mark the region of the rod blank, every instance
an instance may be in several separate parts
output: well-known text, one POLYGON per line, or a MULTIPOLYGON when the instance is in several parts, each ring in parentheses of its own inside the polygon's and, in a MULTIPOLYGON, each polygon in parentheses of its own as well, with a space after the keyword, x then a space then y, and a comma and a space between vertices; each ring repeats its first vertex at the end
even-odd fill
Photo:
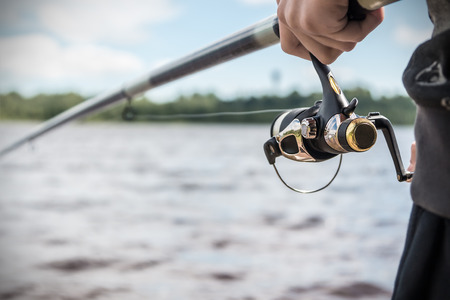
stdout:
POLYGON ((168 83, 199 71, 267 47, 275 44, 279 42, 278 18, 274 15, 214 43, 164 66, 144 76, 126 83, 122 87, 87 100, 48 120, 24 137, 18 140, 0 151, 0 157, 24 144, 33 140, 58 127, 70 121, 86 116, 106 107, 117 103, 121 101, 128 100, 151 89, 168 83))

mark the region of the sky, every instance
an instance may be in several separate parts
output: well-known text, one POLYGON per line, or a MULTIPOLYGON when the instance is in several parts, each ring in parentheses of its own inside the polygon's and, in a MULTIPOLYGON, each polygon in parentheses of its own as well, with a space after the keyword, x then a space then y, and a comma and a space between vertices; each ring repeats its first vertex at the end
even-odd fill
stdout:
MULTIPOLYGON (((276 13, 276 0, 43 0, 0 0, 0 93, 16 91, 29 96, 39 93, 54 93, 77 92, 89 97, 116 88, 164 64, 188 54, 228 35, 276 13)), ((401 82, 401 75, 415 47, 430 37, 432 30, 424 0, 403 0, 386 7, 384 22, 351 52, 345 53, 330 66, 342 89, 360 86, 370 89, 375 96, 406 95, 401 82)), ((226 100, 235 97, 276 93, 283 95, 295 90, 303 94, 320 91, 319 81, 310 62, 284 53, 278 44, 270 47, 187 77, 147 92, 146 96, 156 102, 169 101, 180 94, 205 93, 214 92, 226 100)))

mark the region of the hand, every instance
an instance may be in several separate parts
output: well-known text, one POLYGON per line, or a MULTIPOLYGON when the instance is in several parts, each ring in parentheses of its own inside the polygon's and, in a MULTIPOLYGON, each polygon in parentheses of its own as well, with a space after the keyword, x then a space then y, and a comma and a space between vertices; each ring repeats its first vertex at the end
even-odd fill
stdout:
POLYGON ((281 47, 286 53, 310 60, 309 52, 315 55, 323 64, 329 64, 336 60, 344 51, 349 52, 374 29, 381 23, 384 17, 384 11, 382 8, 368 13, 364 21, 348 21, 347 14, 349 0, 277 0, 278 8, 277 12, 279 20, 281 47))
MULTIPOLYGON (((410 164, 407 169, 407 171, 412 172, 416 171, 415 170, 416 162, 416 144, 414 141, 411 145, 411 151, 410 164)), ((409 179, 406 181, 411 182, 412 179, 409 179)))

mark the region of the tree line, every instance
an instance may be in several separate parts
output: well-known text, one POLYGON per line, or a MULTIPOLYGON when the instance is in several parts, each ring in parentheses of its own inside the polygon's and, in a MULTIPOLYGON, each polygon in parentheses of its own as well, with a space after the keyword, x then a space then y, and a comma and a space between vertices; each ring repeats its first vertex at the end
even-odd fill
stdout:
MULTIPOLYGON (((131 104, 125 103, 121 104, 88 117, 87 120, 104 121, 122 121, 123 110, 131 105, 130 111, 134 112, 134 121, 144 121, 161 122, 157 117, 181 114, 199 114, 223 112, 237 112, 276 109, 288 109, 302 107, 309 107, 322 97, 321 93, 314 93, 307 95, 302 95, 297 92, 284 96, 271 95, 244 97, 228 100, 224 100, 211 93, 205 94, 196 93, 188 96, 180 96, 173 101, 164 103, 157 103, 146 98, 134 99, 131 104)), ((41 94, 30 97, 25 97, 15 92, 0 95, 0 120, 46 120, 86 100, 80 95, 75 93, 57 94, 41 94)), ((366 115, 370 112, 377 111, 389 118, 393 124, 414 124, 416 108, 410 97, 401 96, 383 97, 375 99, 368 89, 356 88, 343 91, 349 101, 354 97, 358 98, 359 102, 355 113, 362 116, 366 115)), ((203 118, 196 118, 178 117, 170 121, 193 122, 254 123, 270 123, 278 113, 264 113, 266 114, 242 115, 232 116, 226 115, 203 118)))

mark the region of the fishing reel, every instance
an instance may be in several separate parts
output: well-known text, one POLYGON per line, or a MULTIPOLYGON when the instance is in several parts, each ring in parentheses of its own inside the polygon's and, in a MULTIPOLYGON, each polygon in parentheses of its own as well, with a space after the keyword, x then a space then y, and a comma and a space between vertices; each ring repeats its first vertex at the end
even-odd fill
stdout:
POLYGON ((339 171, 342 160, 342 154, 353 152, 364 152, 369 150, 375 143, 377 139, 377 130, 382 130, 395 166, 398 181, 405 181, 412 178, 413 173, 405 172, 392 125, 388 119, 377 112, 372 112, 363 117, 354 113, 359 100, 355 98, 348 102, 343 92, 338 85, 329 67, 323 64, 311 54, 311 60, 322 84, 323 100, 317 101, 312 107, 294 109, 281 114, 273 121, 270 131, 272 137, 264 144, 264 150, 268 161, 274 168, 281 181, 290 189, 302 193, 310 193, 319 191, 329 186, 339 171), (283 180, 275 165, 276 157, 283 156, 294 161, 305 162, 321 162, 337 156, 340 155, 339 165, 335 174, 328 184, 318 189, 309 191, 293 188, 283 180))

